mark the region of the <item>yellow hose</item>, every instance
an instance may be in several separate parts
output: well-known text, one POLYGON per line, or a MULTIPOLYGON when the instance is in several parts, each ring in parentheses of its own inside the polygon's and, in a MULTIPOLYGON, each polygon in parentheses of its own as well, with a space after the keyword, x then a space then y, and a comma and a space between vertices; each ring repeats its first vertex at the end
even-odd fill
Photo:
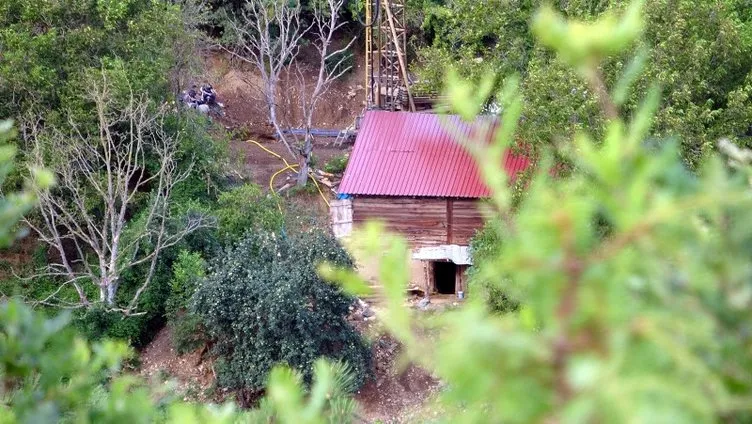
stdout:
POLYGON ((327 206, 328 207, 330 207, 330 204, 324 195, 317 181, 313 175, 312 176, 312 172, 310 172, 309 175, 310 177, 313 181, 319 193, 327 206))
POLYGON ((281 173, 290 169, 294 171, 297 166, 298 165, 290 165, 288 164, 287 166, 274 173, 270 179, 269 183, 269 187, 272 192, 274 191, 273 184, 273 182, 276 176, 281 173))
MULTIPOLYGON (((265 147, 257 141, 249 139, 245 141, 256 145, 266 152, 283 161, 285 167, 274 173, 270 179, 269 184, 269 189, 274 193, 273 182, 277 175, 288 170, 288 169, 293 170, 299 165, 295 164, 289 164, 285 158, 265 147)), ((321 189, 319 185, 312 172, 309 172, 309 177, 313 180, 314 184, 318 191, 322 199, 327 206, 330 207, 330 204, 321 189)))

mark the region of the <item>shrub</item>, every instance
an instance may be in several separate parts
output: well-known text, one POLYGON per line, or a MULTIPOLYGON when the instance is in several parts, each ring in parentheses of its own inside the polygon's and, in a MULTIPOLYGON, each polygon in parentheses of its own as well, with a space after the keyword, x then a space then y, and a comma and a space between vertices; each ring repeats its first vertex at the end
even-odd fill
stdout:
POLYGON ((219 195, 215 212, 218 220, 219 234, 220 239, 225 243, 237 241, 249 230, 256 229, 270 231, 277 231, 281 229, 284 220, 283 215, 279 208, 277 199, 270 195, 265 195, 259 186, 254 184, 243 184, 219 195))
POLYGON ((325 260, 351 269, 353 262, 333 237, 317 230, 288 237, 266 232, 250 233, 215 263, 215 270, 198 288, 195 299, 195 310, 202 318, 209 334, 216 342, 218 382, 221 386, 240 390, 245 399, 255 399, 262 391, 273 366, 283 363, 300 372, 306 382, 310 382, 315 360, 320 357, 327 357, 346 362, 354 370, 357 386, 363 383, 368 370, 370 358, 368 347, 357 332, 345 319, 353 299, 336 286, 322 280, 316 273, 317 264, 325 260))
POLYGON ((349 156, 346 152, 344 154, 332 157, 324 166, 324 171, 334 174, 343 173, 347 166, 349 160, 349 156))
POLYGON ((272 422, 345 423, 354 421, 355 402, 347 397, 345 390, 350 385, 349 369, 341 364, 318 361, 315 365, 315 390, 306 397, 297 371, 279 367, 272 371, 269 385, 270 397, 262 401, 262 408, 251 412, 239 411, 231 404, 221 406, 184 403, 176 399, 168 384, 151 387, 135 376, 121 373, 123 359, 130 357, 130 349, 122 342, 104 341, 91 344, 75 335, 69 326, 67 313, 50 320, 17 300, 0 303, 0 374, 3 384, 3 400, 0 419, 3 423, 70 422, 121 423, 206 423, 223 424, 243 422, 272 422))
POLYGON ((206 263, 199 253, 184 250, 179 253, 177 260, 173 264, 173 274, 170 283, 170 293, 166 305, 166 313, 168 318, 172 320, 178 317, 179 313, 186 309, 189 301, 193 295, 199 281, 205 277, 206 273, 206 263))
POLYGON ((206 275, 206 263, 199 253, 182 250, 173 264, 173 275, 170 281, 170 294, 167 301, 165 310, 171 332, 173 345, 179 354, 187 353, 199 347, 206 341, 200 317, 186 310, 198 284, 206 275))
MULTIPOLYGON (((142 294, 138 302, 138 310, 145 312, 141 315, 124 316, 121 312, 109 310, 101 305, 97 305, 77 310, 74 316, 73 323, 80 333, 89 340, 118 339, 126 341, 134 347, 138 348, 147 345, 164 325, 165 304, 169 296, 169 269, 166 265, 164 260, 160 260, 155 271, 155 275, 151 283, 142 294)), ((130 269, 121 276, 121 286, 118 293, 124 299, 130 299, 142 283, 144 275, 149 269, 145 266, 138 266, 130 269)), ((97 294, 91 293, 94 299, 97 294)))
POLYGON ((495 273, 488 275, 490 268, 487 263, 495 258, 501 250, 503 240, 501 227, 498 221, 490 221, 473 236, 470 245, 474 265, 468 269, 468 280, 473 296, 477 296, 483 299, 491 311, 498 313, 515 312, 519 307, 519 302, 511 296, 496 283, 499 276, 495 273))

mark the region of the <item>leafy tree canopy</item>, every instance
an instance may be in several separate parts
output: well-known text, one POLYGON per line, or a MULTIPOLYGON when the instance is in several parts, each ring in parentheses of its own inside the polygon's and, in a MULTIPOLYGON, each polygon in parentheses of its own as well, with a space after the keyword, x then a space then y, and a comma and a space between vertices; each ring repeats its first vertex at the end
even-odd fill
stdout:
POLYGON ((0 116, 17 116, 34 104, 43 110, 53 110, 79 101, 88 73, 102 68, 125 72, 130 89, 138 93, 148 91, 154 96, 164 98, 168 93, 171 71, 178 60, 173 49, 180 45, 177 41, 185 36, 180 5, 175 2, 142 0, 64 0, 60 1, 8 0, 0 3, 0 74, 0 116))
MULTIPOLYGON (((674 136, 681 141, 680 151, 685 162, 695 169, 720 136, 730 137, 743 145, 752 145, 752 22, 748 0, 705 1, 683 0, 646 0, 644 10, 644 35, 637 45, 602 62, 600 68, 606 82, 614 86, 618 75, 635 72, 636 64, 644 64, 642 73, 631 75, 636 89, 631 93, 644 93, 653 82, 661 87, 664 101, 654 119, 652 136, 674 136)), ((516 73, 522 76, 523 113, 520 128, 520 138, 534 144, 563 141, 584 127, 600 135, 604 129, 604 120, 597 103, 597 93, 556 55, 535 45, 529 27, 533 14, 542 2, 533 0, 493 0, 489 1, 449 0, 445 4, 424 6, 423 32, 428 45, 418 50, 420 65, 416 68, 424 84, 436 89, 443 81, 447 63, 452 63, 466 77, 476 80, 489 72, 502 76, 516 73)), ((571 18, 590 21, 600 14, 622 11, 627 3, 622 0, 556 2, 558 11, 571 18)), ((614 95, 626 114, 633 114, 639 101, 638 95, 627 95, 623 91, 614 95)))

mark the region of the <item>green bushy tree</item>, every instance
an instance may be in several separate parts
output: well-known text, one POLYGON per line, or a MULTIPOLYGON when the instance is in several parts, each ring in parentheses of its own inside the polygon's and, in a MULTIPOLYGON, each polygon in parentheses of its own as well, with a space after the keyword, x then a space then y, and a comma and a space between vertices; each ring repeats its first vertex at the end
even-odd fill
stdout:
POLYGON ((170 92, 179 88, 174 72, 191 72, 184 66, 194 53, 180 50, 181 46, 192 44, 185 42, 202 36, 195 27, 185 26, 182 12, 182 2, 138 0, 120 1, 101 1, 71 0, 41 3, 33 0, 7 0, 0 4, 0 47, 4 58, 0 66, 0 115, 19 117, 30 108, 54 110, 75 105, 86 109, 80 98, 85 86, 87 73, 101 69, 121 70, 128 75, 129 88, 139 94, 148 91, 154 99, 167 100, 170 92))
POLYGON ((367 346, 358 333, 345 319, 353 299, 336 286, 322 280, 316 273, 316 265, 322 261, 329 261, 345 267, 352 267, 351 259, 331 235, 313 231, 288 237, 266 232, 251 232, 216 261, 211 275, 200 284, 195 296, 195 311, 201 316, 210 337, 214 339, 219 361, 217 367, 218 384, 240 391, 242 402, 253 402, 263 390, 270 371, 276 364, 286 364, 301 373, 306 382, 311 382, 314 361, 321 356, 347 362, 356 376, 356 384, 360 386, 368 373, 370 353, 367 346))
MULTIPOLYGON (((15 299, 1 299, 0 307, 0 423, 77 422, 119 423, 123 422, 146 423, 158 422, 177 423, 217 423, 250 422, 267 423, 274 420, 303 423, 347 422, 354 420, 354 404, 345 394, 353 381, 348 369, 340 364, 319 361, 315 365, 312 391, 305 394, 296 371, 278 367, 273 370, 269 382, 271 395, 262 402, 264 408, 249 414, 238 414, 232 406, 192 405, 171 399, 168 385, 157 390, 144 384, 136 376, 120 374, 123 359, 130 355, 130 349, 122 342, 104 341, 92 344, 77 336, 68 324, 70 316, 68 312, 51 319, 15 299)), ((0 241, 6 246, 12 241, 11 231, 21 217, 35 203, 34 190, 0 195, 0 241)), ((13 165, 13 149, 2 147, 0 151, 0 183, 13 165)), ((36 170, 30 183, 47 188, 54 182, 53 176, 42 170, 36 170)), ((0 141, 7 141, 12 135, 10 121, 0 122, 0 141)))
MULTIPOLYGON (((468 143, 493 194, 489 200, 502 220, 504 240, 479 267, 482 278, 522 301, 518 312, 499 315, 491 313, 483 299, 471 298, 462 309, 433 317, 430 328, 443 329, 434 342, 413 331, 422 325, 402 303, 409 273, 407 246, 402 238, 387 235, 379 224, 368 227, 354 243, 370 255, 383 257, 381 277, 389 307, 381 317, 388 329, 405 343, 407 355, 432 370, 448 384, 440 400, 445 422, 747 422, 752 415, 752 375, 748 368, 752 341, 743 323, 749 323, 752 300, 750 256, 752 195, 750 184, 752 154, 726 141, 720 145, 732 153, 731 167, 720 156, 712 155, 695 176, 684 166, 676 143, 651 143, 648 135, 659 104, 659 89, 643 90, 643 102, 628 121, 621 118, 617 94, 634 79, 627 76, 615 84, 612 93, 597 71, 601 62, 630 48, 643 31, 642 2, 634 2, 620 20, 609 14, 593 22, 566 21, 550 8, 542 9, 532 23, 537 38, 591 87, 600 89, 598 101, 606 127, 600 140, 580 131, 570 149, 566 144, 561 152, 574 165, 571 174, 551 176, 552 154, 547 152, 515 213, 509 218, 513 195, 499 164, 506 148, 515 141, 514 132, 523 107, 513 80, 498 95, 504 106, 503 122, 494 145, 468 143)), ((482 109, 483 96, 474 95, 471 83, 455 81, 453 107, 469 121, 482 109)), ((322 274, 341 281, 354 291, 366 291, 368 285, 352 272, 323 267, 322 274)), ((478 127, 479 140, 490 128, 478 127)))
MULTIPOLYGON (((680 153, 690 168, 697 169, 717 138, 723 136, 748 145, 751 138, 752 108, 748 107, 752 98, 752 19, 749 14, 749 2, 744 0, 702 1, 646 0, 644 37, 629 49, 607 58, 598 65, 606 82, 615 85, 619 75, 632 73, 641 63, 642 74, 635 75, 637 91, 615 93, 614 100, 624 104, 626 113, 635 113, 640 101, 639 93, 644 93, 652 83, 660 84, 664 100, 655 115, 651 134, 660 137, 675 137, 680 140, 680 153)), ((466 77, 478 81, 489 72, 502 76, 520 74, 523 112, 519 130, 520 139, 535 145, 567 141, 580 130, 584 129, 601 138, 608 122, 600 114, 598 96, 573 68, 549 51, 536 45, 529 24, 538 6, 544 2, 529 0, 501 1, 447 0, 445 4, 426 7, 424 26, 427 46, 418 49, 418 72, 421 82, 438 91, 446 74, 447 63, 451 63, 466 77)), ((628 3, 624 0, 556 2, 556 8, 568 17, 590 21, 603 12, 613 13, 624 9, 628 3)))

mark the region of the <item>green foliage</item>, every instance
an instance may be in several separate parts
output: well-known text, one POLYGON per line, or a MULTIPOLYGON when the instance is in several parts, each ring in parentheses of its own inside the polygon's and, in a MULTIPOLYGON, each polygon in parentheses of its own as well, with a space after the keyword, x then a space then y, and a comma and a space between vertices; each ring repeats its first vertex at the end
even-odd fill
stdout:
POLYGON ((309 424, 320 423, 348 423, 355 422, 356 405, 353 399, 349 396, 357 387, 352 371, 346 364, 339 362, 331 363, 319 358, 314 364, 315 381, 308 393, 302 391, 303 379, 299 373, 289 368, 281 367, 275 367, 270 374, 269 383, 268 397, 261 402, 259 408, 251 413, 249 421, 263 423, 275 422, 309 424), (309 398, 308 403, 304 402, 306 394, 309 398))
MULTIPOLYGON (((15 238, 14 226, 22 217, 28 211, 32 208, 36 201, 33 191, 27 190, 20 192, 13 192, 8 194, 0 195, 0 228, 0 247, 7 247, 15 238)), ((16 148, 8 143, 15 135, 12 121, 0 121, 0 187, 14 168, 14 160, 16 153, 16 148)), ((47 171, 40 169, 32 169, 32 180, 26 184, 34 184, 41 188, 48 188, 54 184, 54 176, 47 171)))
POLYGON ((183 204, 195 201, 202 203, 210 203, 216 200, 218 193, 225 188, 226 165, 228 161, 228 148, 229 142, 220 125, 214 123, 206 116, 194 113, 174 113, 167 117, 164 127, 169 134, 180 138, 180 144, 176 156, 177 161, 182 167, 191 166, 191 172, 188 178, 176 186, 173 196, 173 203, 183 204))
POLYGON ((170 283, 170 294, 166 304, 166 311, 168 318, 173 319, 177 318, 180 312, 186 308, 198 284, 206 275, 207 266, 205 261, 199 253, 184 250, 179 253, 177 260, 173 263, 172 270, 173 274, 170 283))
POLYGON ((343 152, 343 154, 335 156, 328 160, 324 166, 323 170, 327 172, 335 174, 339 174, 344 172, 347 166, 349 159, 349 154, 343 152))
POLYGON ((4 86, 0 93, 0 115, 17 116, 30 109, 57 110, 62 106, 74 106, 82 111, 86 109, 80 98, 87 90, 86 75, 102 68, 115 73, 121 72, 127 74, 131 89, 137 93, 148 92, 155 98, 166 99, 170 90, 168 78, 178 58, 174 49, 187 37, 195 36, 186 32, 181 19, 180 6, 172 2, 141 0, 117 1, 99 1, 77 0, 41 2, 30 0, 7 0, 0 4, 0 43, 3 51, 3 60, 0 64, 0 80, 4 86))
POLYGON ((502 249, 503 239, 502 233, 503 225, 495 220, 486 223, 484 227, 475 234, 471 240, 470 247, 474 264, 468 271, 469 295, 484 299, 490 311, 500 313, 515 312, 519 307, 519 301, 513 298, 503 290, 503 286, 499 285, 495 277, 492 281, 479 271, 488 267, 488 263, 498 256, 502 249))
POLYGON ((91 346, 81 339, 75 337, 66 329, 67 317, 63 315, 53 320, 46 320, 19 302, 12 301, 0 305, 0 377, 3 383, 4 404, 3 408, 4 422, 55 422, 65 417, 70 417, 71 421, 82 421, 105 417, 109 411, 111 418, 127 419, 136 422, 144 422, 144 404, 148 402, 147 394, 133 386, 132 379, 123 378, 113 381, 112 386, 121 390, 133 390, 132 394, 122 400, 123 404, 119 411, 110 410, 112 398, 106 398, 96 402, 89 402, 99 395, 98 390, 103 379, 119 370, 120 361, 129 351, 123 343, 107 342, 91 346))
POLYGON ((0 420, 4 423, 91 422, 102 423, 211 423, 216 424, 245 422, 256 423, 282 422, 301 423, 352 422, 355 403, 345 395, 352 389, 353 379, 348 368, 338 363, 315 362, 313 390, 305 394, 298 373, 282 367, 275 368, 271 374, 269 397, 261 402, 262 408, 248 412, 239 412, 231 403, 222 406, 189 404, 177 400, 170 384, 163 385, 159 388, 149 386, 131 374, 122 374, 122 361, 132 353, 123 342, 104 341, 92 344, 76 336, 67 324, 69 315, 63 314, 53 319, 47 319, 18 301, 0 303, 0 396, 3 400, 0 410, 0 420))
POLYGON ((97 341, 107 339, 114 339, 123 341, 135 347, 143 347, 151 340, 165 320, 158 318, 158 314, 152 310, 148 314, 124 317, 122 313, 114 311, 109 311, 102 307, 98 306, 83 309, 74 314, 72 324, 88 340, 97 341))
POLYGON ((352 261, 332 236, 317 231, 287 236, 258 231, 250 233, 216 261, 213 273, 200 285, 195 297, 195 310, 202 318, 209 334, 216 342, 218 384, 222 386, 240 390, 246 402, 254 401, 261 392, 272 368, 278 364, 286 364, 301 373, 305 381, 310 383, 316 358, 325 357, 346 362, 353 370, 357 385, 361 385, 368 373, 370 356, 368 348, 358 333, 345 319, 353 299, 335 286, 321 280, 315 272, 317 264, 322 261, 329 261, 344 267, 352 267, 352 261))
POLYGON ((226 243, 236 241, 243 237, 249 230, 277 231, 281 229, 284 218, 282 212, 280 212, 278 204, 279 200, 272 196, 264 194, 259 186, 251 183, 233 188, 229 191, 220 194, 215 211, 218 221, 220 239, 226 243))
MULTIPOLYGON (((747 422, 752 416, 752 377, 749 352, 752 342, 744 326, 752 317, 752 268, 749 264, 752 242, 751 152, 736 149, 729 141, 721 145, 732 154, 731 167, 714 154, 694 176, 683 166, 676 143, 648 143, 653 114, 659 109, 657 91, 649 91, 629 121, 611 116, 599 141, 580 131, 572 147, 559 151, 575 166, 570 174, 551 176, 552 154, 547 151, 520 204, 511 218, 513 192, 498 165, 505 149, 514 142, 514 124, 522 114, 521 98, 511 83, 499 95, 504 107, 503 130, 493 146, 471 148, 492 193, 490 200, 503 229, 503 241, 479 265, 479 276, 523 302, 517 313, 492 314, 483 299, 471 298, 461 309, 433 317, 430 328, 442 328, 436 340, 418 337, 421 324, 404 305, 403 295, 409 276, 407 245, 402 239, 386 234, 382 226, 370 225, 353 243, 367 254, 383 257, 380 277, 388 306, 381 320, 404 344, 409 358, 424 364, 447 383, 441 405, 445 422, 747 422)), ((581 54, 569 54, 573 41, 563 44, 550 36, 558 32, 561 24, 537 26, 536 33, 584 78, 592 78, 604 53, 629 44, 622 36, 637 37, 639 24, 632 18, 620 22, 607 17, 599 21, 564 25, 579 29, 579 46, 590 46, 581 54), (611 40, 612 45, 603 46, 581 38, 611 40)), ((350 290, 363 291, 369 286, 351 271, 323 267, 323 275, 342 281, 350 290)), ((476 100, 469 96, 450 99, 460 109, 473 108, 476 100)), ((613 100, 609 96, 598 99, 605 113, 613 100)))
MULTIPOLYGON (((171 267, 168 266, 169 257, 164 257, 158 263, 153 280, 142 294, 138 302, 138 310, 144 312, 139 314, 124 316, 121 312, 109 310, 101 304, 88 307, 79 308, 73 313, 72 324, 87 340, 96 341, 106 339, 116 339, 126 341, 133 347, 140 348, 149 343, 165 323, 165 305, 170 294, 171 267)), ((128 269, 121 277, 120 287, 116 298, 124 302, 129 300, 142 283, 145 275, 148 271, 148 266, 136 266, 128 269)), ((97 294, 92 292, 92 297, 97 294)))
POLYGON ((179 253, 177 260, 173 264, 173 275, 170 281, 170 294, 166 304, 166 313, 174 347, 180 355, 196 349, 206 342, 200 317, 189 312, 190 301, 199 283, 206 276, 207 264, 199 253, 184 250, 179 253))
MULTIPOLYGON (((557 46, 567 46, 554 54, 535 45, 533 33, 528 27, 540 2, 527 0, 501 1, 448 0, 445 5, 432 5, 426 8, 423 30, 425 46, 418 50, 420 64, 417 68, 421 83, 434 91, 441 87, 449 63, 465 77, 477 82, 490 73, 501 75, 520 74, 524 118, 520 124, 520 139, 535 144, 565 142, 584 129, 601 139, 607 126, 597 100, 602 96, 591 85, 590 79, 580 79, 579 70, 569 65, 585 57, 599 61, 599 68, 592 72, 604 74, 604 80, 614 88, 614 102, 626 116, 635 113, 641 100, 637 93, 645 93, 652 84, 660 85, 665 100, 654 117, 652 135, 663 138, 675 137, 681 140, 680 152, 686 164, 696 170, 718 137, 729 137, 742 144, 749 144, 749 126, 752 121, 752 110, 749 106, 752 93, 752 19, 749 15, 749 2, 745 0, 726 0, 711 2, 699 2, 692 0, 646 0, 643 15, 644 34, 640 42, 627 49, 620 49, 631 36, 624 29, 614 33, 614 40, 597 39, 587 36, 586 31, 598 33, 599 29, 585 24, 604 12, 611 17, 598 21, 607 26, 614 21, 613 15, 627 9, 628 3, 622 0, 554 2, 554 8, 571 19, 581 19, 582 23, 567 24, 555 18, 552 10, 538 17, 540 27, 549 30, 545 35, 557 46), (631 67, 633 57, 639 57, 643 67, 631 67), (624 88, 628 85, 635 86, 628 97, 624 88), (627 70, 642 69, 638 75, 627 70), (626 74, 628 78, 618 82, 626 74)), ((622 27, 632 31, 640 28, 625 21, 622 27)))

